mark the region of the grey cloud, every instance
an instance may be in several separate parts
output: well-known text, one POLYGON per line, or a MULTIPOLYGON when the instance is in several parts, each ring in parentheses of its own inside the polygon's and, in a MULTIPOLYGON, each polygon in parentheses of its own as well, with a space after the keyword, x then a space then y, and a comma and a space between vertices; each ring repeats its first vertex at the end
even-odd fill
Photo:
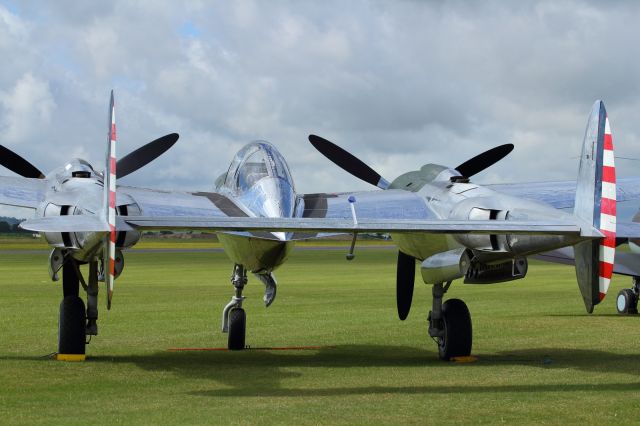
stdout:
MULTIPOLYGON (((506 181, 575 178, 577 155, 591 102, 603 97, 609 109, 617 151, 629 157, 640 157, 640 132, 636 126, 639 94, 636 24, 640 7, 632 2, 479 2, 258 2, 246 1, 217 3, 153 1, 90 3, 33 1, 7 8, 0 5, 0 54, 11 59, 0 73, 0 94, 5 101, 28 75, 49 91, 21 112, 2 103, 0 120, 6 145, 18 147, 32 161, 52 167, 79 152, 101 167, 108 91, 115 87, 121 154, 173 130, 181 133, 181 139, 169 153, 122 183, 148 186, 207 189, 228 166, 235 150, 252 139, 267 139, 275 143, 289 160, 299 191, 319 191, 367 188, 364 184, 346 176, 314 150, 305 139, 310 132, 326 136, 360 156, 389 178, 428 162, 455 165, 500 143, 515 142, 515 153, 477 179, 506 181), (20 138, 9 131, 26 122, 34 124, 20 138)), ((621 174, 634 174, 634 163, 620 161, 621 174)))

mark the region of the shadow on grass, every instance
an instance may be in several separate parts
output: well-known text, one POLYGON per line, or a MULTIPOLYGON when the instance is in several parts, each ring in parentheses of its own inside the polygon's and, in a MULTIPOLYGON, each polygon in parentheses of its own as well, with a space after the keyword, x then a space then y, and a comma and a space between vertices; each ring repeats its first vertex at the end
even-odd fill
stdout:
POLYGON ((422 394, 453 394, 506 393, 510 394, 517 393, 570 392, 596 392, 600 393, 604 391, 629 392, 637 393, 640 389, 640 383, 624 383, 620 384, 606 384, 602 385, 584 384, 516 385, 474 386, 441 386, 437 385, 429 386, 376 386, 354 387, 316 388, 257 388, 246 387, 231 389, 219 389, 189 392, 189 395, 209 397, 238 397, 242 396, 257 397, 309 397, 387 394, 417 395, 422 394))
MULTIPOLYGON (((154 354, 117 356, 91 355, 87 363, 131 364, 149 372, 170 372, 187 379, 200 379, 217 382, 216 389, 190 392, 194 395, 222 397, 253 396, 288 396, 292 397, 329 396, 368 394, 434 394, 496 392, 503 393, 526 392, 598 392, 607 391, 640 392, 640 383, 619 383, 521 384, 452 386, 442 385, 408 386, 379 386, 314 388, 312 383, 302 388, 288 388, 282 385, 284 380, 301 378, 307 374, 299 368, 335 370, 333 374, 340 375, 339 369, 392 367, 396 369, 407 369, 407 374, 411 374, 411 369, 420 367, 436 369, 444 376, 452 369, 465 368, 470 373, 492 367, 498 374, 503 366, 517 366, 547 369, 574 369, 591 373, 622 373, 640 378, 640 368, 637 355, 588 350, 555 348, 540 348, 479 355, 477 362, 464 364, 438 361, 436 353, 419 348, 400 346, 368 345, 346 345, 315 350, 295 351, 276 351, 254 350, 237 351, 159 352, 154 354)), ((27 357, 0 357, 1 360, 35 360, 27 357)), ((368 371, 362 375, 375 378, 375 372, 368 371)), ((381 370, 380 374, 389 374, 388 370, 381 370)))
MULTIPOLYGON (((574 314, 547 314, 543 316, 548 317, 565 317, 569 318, 582 317, 586 317, 584 318, 590 317, 595 319, 603 317, 610 317, 633 318, 640 318, 640 316, 633 314, 629 315, 625 315, 617 313, 610 313, 594 314, 594 315, 586 313, 578 313, 574 314)), ((640 321, 640 319, 637 320, 640 321)))

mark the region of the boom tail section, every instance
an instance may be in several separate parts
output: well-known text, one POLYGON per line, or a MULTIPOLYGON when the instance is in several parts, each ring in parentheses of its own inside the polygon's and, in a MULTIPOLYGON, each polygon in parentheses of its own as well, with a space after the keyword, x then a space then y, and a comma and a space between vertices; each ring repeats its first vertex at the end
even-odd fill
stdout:
POLYGON ((615 256, 616 228, 616 179, 613 143, 607 114, 602 101, 596 101, 592 109, 585 133, 579 169, 574 211, 574 215, 591 224, 604 235, 604 239, 582 242, 574 246, 574 251, 577 281, 588 313, 593 312, 594 306, 600 303, 606 296, 612 275, 615 256))

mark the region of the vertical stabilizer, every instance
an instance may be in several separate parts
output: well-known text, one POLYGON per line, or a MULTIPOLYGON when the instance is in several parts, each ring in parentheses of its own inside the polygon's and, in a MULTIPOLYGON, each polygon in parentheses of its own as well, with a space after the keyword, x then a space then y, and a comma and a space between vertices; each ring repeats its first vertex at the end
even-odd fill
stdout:
POLYGON ((111 91, 111 97, 110 101, 108 142, 106 156, 106 165, 104 173, 104 207, 103 214, 109 226, 110 231, 105 238, 104 249, 104 277, 107 289, 107 308, 110 309, 112 300, 115 276, 116 220, 116 137, 115 108, 113 91, 111 91))
POLYGON ((574 215, 591 224, 606 237, 602 239, 582 242, 574 246, 574 250, 577 280, 587 311, 591 313, 594 307, 603 300, 607 292, 612 275, 615 253, 616 217, 616 184, 613 143, 606 110, 602 101, 596 101, 591 111, 585 134, 581 153, 574 211, 574 215))

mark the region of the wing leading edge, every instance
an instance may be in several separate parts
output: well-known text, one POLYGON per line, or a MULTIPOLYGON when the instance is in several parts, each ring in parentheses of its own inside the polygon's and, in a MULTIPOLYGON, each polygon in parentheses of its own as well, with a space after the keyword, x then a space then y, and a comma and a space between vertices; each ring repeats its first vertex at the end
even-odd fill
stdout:
POLYGON ((42 179, 4 176, 0 176, 0 204, 4 205, 29 208, 36 209, 43 200, 47 186, 47 182, 42 179))
POLYGON ((281 218, 219 218, 215 219, 201 218, 154 218, 136 217, 126 219, 126 223, 137 229, 161 230, 166 229, 205 229, 221 231, 228 231, 257 230, 295 232, 300 231, 325 232, 370 233, 443 233, 447 234, 470 233, 493 234, 497 233, 528 234, 579 235, 590 238, 601 238, 601 234, 595 230, 582 228, 577 224, 559 221, 555 222, 489 221, 424 220, 395 219, 391 220, 383 219, 358 219, 357 224, 349 219, 281 218))
MULTIPOLYGON (((581 226, 577 223, 562 221, 503 221, 481 220, 474 221, 446 220, 405 220, 363 219, 354 224, 353 220, 345 219, 226 217, 213 218, 209 217, 166 217, 133 216, 119 218, 119 230, 162 230, 166 229, 177 230, 244 231, 278 231, 293 232, 302 231, 325 232, 370 233, 415 233, 458 234, 472 233, 485 234, 533 234, 578 235, 585 238, 601 238, 602 234, 592 228, 581 226)), ((37 218, 22 223, 22 227, 29 230, 44 232, 70 232, 75 224, 80 225, 75 216, 37 218)))

